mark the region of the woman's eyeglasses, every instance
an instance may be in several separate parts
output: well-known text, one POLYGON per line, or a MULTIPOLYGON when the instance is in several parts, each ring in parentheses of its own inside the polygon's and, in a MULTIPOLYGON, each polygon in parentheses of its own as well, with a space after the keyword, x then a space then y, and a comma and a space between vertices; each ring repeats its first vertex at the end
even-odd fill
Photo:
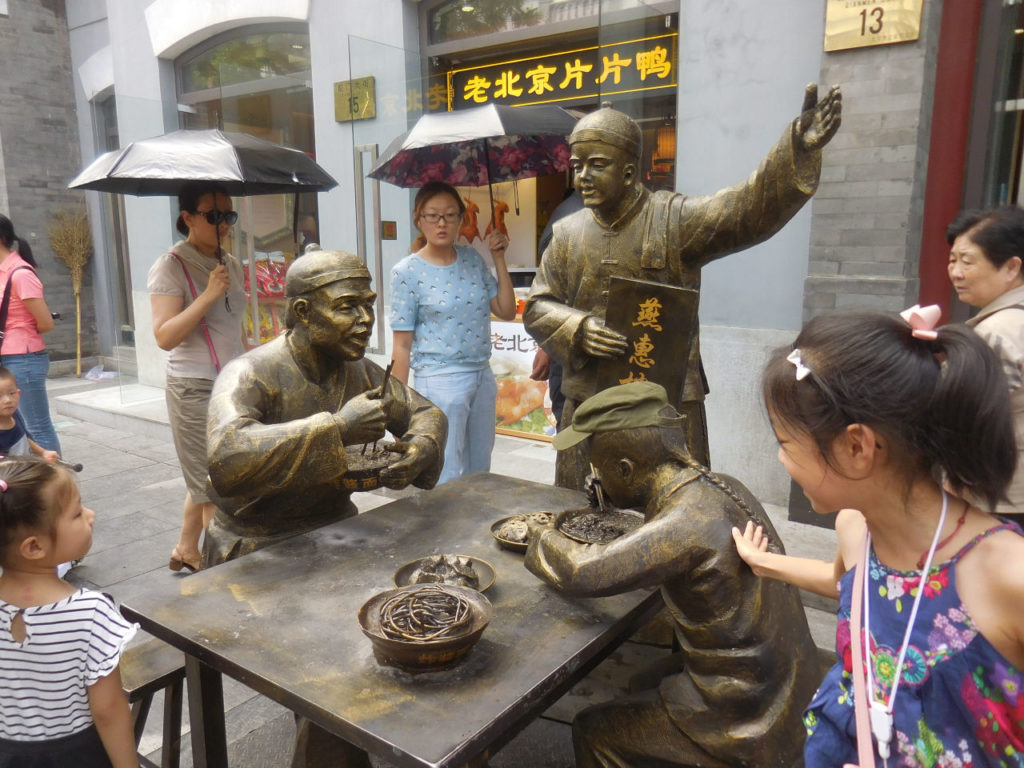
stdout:
POLYGON ((419 216, 429 223, 436 224, 443 220, 448 223, 455 223, 461 218, 462 214, 460 213, 447 213, 443 214, 437 213, 423 213, 419 216))
POLYGON ((195 215, 200 215, 204 217, 209 224, 215 226, 222 222, 226 222, 229 226, 233 226, 238 220, 238 211, 229 211, 225 212, 214 210, 209 211, 197 211, 195 215))

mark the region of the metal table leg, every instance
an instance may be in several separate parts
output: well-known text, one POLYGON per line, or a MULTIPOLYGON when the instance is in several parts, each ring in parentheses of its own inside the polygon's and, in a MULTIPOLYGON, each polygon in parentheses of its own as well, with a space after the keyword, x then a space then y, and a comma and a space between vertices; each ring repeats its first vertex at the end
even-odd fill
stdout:
POLYGON ((208 667, 192 656, 186 655, 185 660, 194 768, 227 768, 227 748, 225 727, 222 677, 220 673, 208 667))

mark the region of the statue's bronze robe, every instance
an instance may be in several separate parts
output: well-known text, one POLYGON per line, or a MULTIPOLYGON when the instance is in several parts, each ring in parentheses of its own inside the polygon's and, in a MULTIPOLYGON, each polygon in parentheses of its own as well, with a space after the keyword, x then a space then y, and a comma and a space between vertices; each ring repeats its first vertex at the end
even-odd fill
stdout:
MULTIPOLYGON (((341 480, 347 469, 344 437, 334 416, 347 401, 360 394, 380 388, 385 372, 377 365, 364 359, 344 363, 338 378, 322 387, 309 379, 286 336, 282 336, 229 362, 216 379, 209 408, 208 443, 210 480, 219 508, 207 533, 203 564, 216 564, 285 538, 356 514, 351 492, 341 480)), ((388 431, 404 440, 414 440, 434 461, 413 483, 419 488, 432 488, 440 474, 448 423, 439 408, 391 376, 386 397, 388 431)))
MULTIPOLYGON (((591 596, 617 594, 638 588, 660 586, 681 649, 680 672, 663 678, 658 688, 662 707, 661 728, 676 728, 701 750, 729 766, 788 767, 799 761, 805 734, 801 714, 821 679, 816 652, 797 590, 777 580, 758 578, 738 555, 731 533, 733 525, 742 530, 750 518, 725 491, 690 469, 681 469, 679 478, 651 500, 644 512, 646 521, 639 529, 605 545, 576 543, 557 532, 546 532, 532 541, 526 556, 526 567, 568 594, 591 596)), ((757 524, 764 526, 776 552, 783 549, 766 513, 745 487, 729 477, 727 482, 748 505, 757 524)), ((624 724, 643 710, 621 701, 621 717, 624 724)), ((656 741, 663 736, 648 727, 641 729, 656 741)), ((598 736, 606 744, 614 741, 614 734, 603 733, 598 736)), ((642 745, 631 745, 632 754, 644 751, 642 745)), ((681 753, 679 765, 693 765, 681 753)))
MULTIPOLYGON (((610 280, 613 275, 700 290, 700 268, 713 260, 764 241, 781 229, 815 192, 820 172, 821 151, 803 151, 794 146, 792 125, 748 180, 712 195, 694 197, 662 191, 643 191, 633 208, 609 229, 600 224, 590 209, 580 210, 555 223, 551 243, 544 253, 522 316, 527 331, 548 354, 565 366, 561 388, 568 400, 562 423, 569 423, 576 405, 597 392, 597 371, 604 361, 582 354, 582 322, 590 315, 604 320, 610 280)), ((698 328, 694 328, 681 401, 672 405, 688 416, 691 455, 707 464, 706 448, 691 437, 706 434, 701 406, 706 390, 700 364, 698 328)), ((567 451, 558 453, 558 485, 581 488, 589 460, 567 451)), ((586 454, 586 445, 574 453, 586 454)))

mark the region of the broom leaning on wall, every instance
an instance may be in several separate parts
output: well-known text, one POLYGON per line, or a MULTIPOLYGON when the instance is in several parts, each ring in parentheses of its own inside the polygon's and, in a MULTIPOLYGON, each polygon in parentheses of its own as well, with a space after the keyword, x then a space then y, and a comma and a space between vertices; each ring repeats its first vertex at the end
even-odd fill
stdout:
POLYGON ((88 219, 84 206, 57 212, 53 217, 49 230, 50 245, 54 252, 67 266, 71 276, 76 306, 76 376, 81 376, 81 307, 80 300, 84 271, 93 251, 88 219))

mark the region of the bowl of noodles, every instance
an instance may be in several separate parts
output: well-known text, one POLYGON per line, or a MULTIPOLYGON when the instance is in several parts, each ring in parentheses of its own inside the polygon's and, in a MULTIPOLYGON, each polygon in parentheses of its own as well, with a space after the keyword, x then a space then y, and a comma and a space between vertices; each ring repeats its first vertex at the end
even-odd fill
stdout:
POLYGON ((359 627, 372 644, 374 655, 378 663, 413 671, 424 671, 448 667, 462 659, 480 638, 493 616, 493 607, 487 598, 475 589, 440 583, 428 583, 405 586, 379 593, 363 604, 358 613, 359 627))
POLYGON ((377 489, 381 487, 380 475, 382 471, 403 458, 403 453, 387 450, 385 443, 371 444, 346 446, 345 450, 347 471, 341 476, 341 483, 348 491, 368 491, 377 489))

